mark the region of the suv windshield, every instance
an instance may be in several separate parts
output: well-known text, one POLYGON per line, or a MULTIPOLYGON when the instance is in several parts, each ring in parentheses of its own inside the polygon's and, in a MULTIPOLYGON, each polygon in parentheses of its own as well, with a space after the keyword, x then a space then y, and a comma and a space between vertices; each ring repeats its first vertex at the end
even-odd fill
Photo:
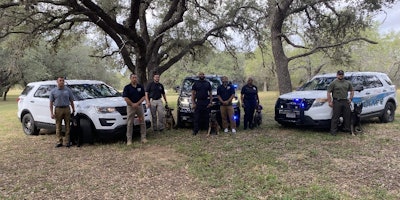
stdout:
MULTIPOLYGON (((196 79, 197 80, 199 79, 197 78, 186 78, 183 82, 181 91, 183 92, 181 93, 187 93, 185 94, 191 93, 192 87, 196 79)), ((212 91, 216 91, 219 85, 221 85, 221 81, 219 77, 206 77, 205 79, 210 82, 212 89, 212 91)))
POLYGON ((104 84, 81 84, 77 85, 68 85, 68 86, 72 91, 76 100, 81 100, 98 98, 115 97, 120 97, 121 95, 117 90, 104 84))
MULTIPOLYGON (((315 78, 306 83, 296 90, 298 91, 302 91, 319 90, 327 90, 327 89, 331 82, 335 80, 337 78, 335 77, 319 77, 315 78)), ((361 85, 362 86, 365 81, 363 77, 359 76, 352 76, 348 77, 345 77, 345 79, 350 81, 354 87, 361 85)))

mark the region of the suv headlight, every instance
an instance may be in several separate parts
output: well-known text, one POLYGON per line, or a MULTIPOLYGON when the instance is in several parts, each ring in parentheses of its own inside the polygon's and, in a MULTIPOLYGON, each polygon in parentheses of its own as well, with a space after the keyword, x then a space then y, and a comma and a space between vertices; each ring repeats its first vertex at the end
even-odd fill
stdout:
POLYGON ((327 98, 318 98, 314 101, 313 106, 314 107, 318 107, 322 106, 326 101, 327 103, 327 98))
POLYGON ((235 96, 232 100, 232 103, 233 107, 240 107, 239 103, 239 99, 236 97, 235 96))
POLYGON ((180 107, 190 107, 190 103, 191 103, 190 97, 180 97, 179 104, 180 107))
POLYGON ((97 112, 100 113, 111 113, 116 112, 116 108, 114 107, 97 107, 97 112))

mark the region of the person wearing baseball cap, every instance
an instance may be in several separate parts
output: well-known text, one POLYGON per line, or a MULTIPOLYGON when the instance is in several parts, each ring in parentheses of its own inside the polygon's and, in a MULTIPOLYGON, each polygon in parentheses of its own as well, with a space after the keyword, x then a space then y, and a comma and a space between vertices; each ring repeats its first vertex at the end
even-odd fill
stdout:
POLYGON ((333 108, 331 123, 330 134, 336 136, 338 129, 338 123, 340 116, 343 116, 344 130, 345 132, 350 131, 350 123, 351 111, 350 104, 353 98, 354 94, 353 86, 350 81, 344 79, 344 70, 337 70, 337 77, 329 86, 327 92, 327 97, 329 104, 329 106, 333 108))

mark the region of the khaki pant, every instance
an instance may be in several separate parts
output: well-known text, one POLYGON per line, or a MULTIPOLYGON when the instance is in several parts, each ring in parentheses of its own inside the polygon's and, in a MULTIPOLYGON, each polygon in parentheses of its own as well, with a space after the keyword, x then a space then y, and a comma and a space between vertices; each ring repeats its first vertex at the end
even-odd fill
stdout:
POLYGON ((135 119, 135 115, 137 115, 138 119, 138 122, 140 126, 140 128, 141 140, 146 139, 146 129, 144 117, 144 111, 142 105, 138 106, 140 107, 134 108, 130 106, 127 106, 127 130, 126 134, 127 140, 127 142, 132 142, 132 140, 133 128, 135 119))
POLYGON ((161 99, 157 100, 151 100, 150 99, 151 103, 150 109, 152 117, 152 122, 153 130, 155 131, 164 129, 165 111, 163 105, 163 103, 161 99))
POLYGON ((70 121, 71 113, 69 105, 68 107, 62 108, 60 108, 56 107, 55 110, 54 114, 56 123, 56 135, 58 139, 58 141, 61 145, 64 140, 67 145, 70 141, 70 121), (62 130, 62 120, 64 120, 65 126, 65 140, 64 139, 63 141, 62 130))
POLYGON ((228 128, 228 123, 229 125, 230 123, 230 128, 232 129, 236 129, 236 123, 234 119, 234 109, 232 105, 228 105, 230 106, 220 106, 220 109, 222 121, 222 127, 223 129, 228 128), (229 119, 229 123, 228 122, 228 117, 229 119))

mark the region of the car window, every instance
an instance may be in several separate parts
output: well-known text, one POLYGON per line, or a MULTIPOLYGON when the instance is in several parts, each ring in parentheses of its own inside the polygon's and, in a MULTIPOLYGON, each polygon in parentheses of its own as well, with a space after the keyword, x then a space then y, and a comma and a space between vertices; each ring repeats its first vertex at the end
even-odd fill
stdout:
POLYGON ((365 80, 363 76, 350 76, 352 77, 348 77, 348 79, 352 84, 353 88, 362 88, 364 85, 365 80))
POLYGON ((389 85, 393 85, 393 84, 390 78, 386 75, 382 75, 383 80, 389 85))
POLYGON ((57 86, 54 85, 41 85, 38 89, 34 94, 34 97, 43 98, 49 98, 51 90, 57 86))
POLYGON ((186 93, 190 93, 192 89, 192 85, 193 85, 195 80, 193 79, 185 79, 183 82, 181 90, 181 92, 186 93))
POLYGON ((121 96, 121 94, 115 89, 107 85, 103 84, 78 84, 76 85, 68 85, 68 86, 72 91, 76 100, 92 99, 96 98, 117 97, 121 96))
MULTIPOLYGON (((186 78, 183 82, 181 90, 181 92, 186 93, 190 93, 192 89, 193 83, 194 85, 195 80, 199 80, 198 79, 190 78, 186 78)), ((222 83, 219 77, 206 77, 206 79, 211 85, 213 91, 216 91, 217 89, 222 83)))
POLYGON ((21 95, 27 95, 33 88, 33 86, 26 86, 22 92, 21 91, 21 95))
POLYGON ((331 82, 337 78, 335 77, 319 77, 315 78, 306 83, 298 89, 298 91, 302 91, 319 90, 327 90, 328 87, 331 82))
POLYGON ((379 77, 374 76, 370 75, 372 76, 365 76, 364 88, 372 88, 383 87, 383 86, 382 82, 377 78, 379 77))

